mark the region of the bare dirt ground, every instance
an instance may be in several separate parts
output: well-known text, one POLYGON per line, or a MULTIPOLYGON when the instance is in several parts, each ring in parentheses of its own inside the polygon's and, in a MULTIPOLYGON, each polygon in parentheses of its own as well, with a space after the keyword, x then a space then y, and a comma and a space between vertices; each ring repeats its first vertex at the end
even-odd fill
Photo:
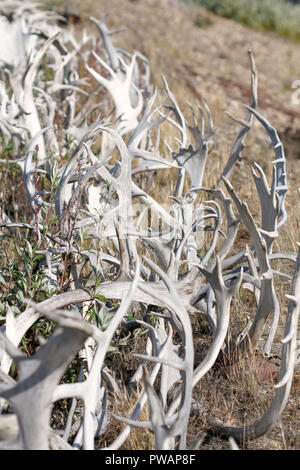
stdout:
MULTIPOLYGON (((162 88, 161 74, 166 75, 170 86, 181 105, 185 107, 187 99, 193 102, 202 94, 208 102, 211 108, 216 128, 216 137, 218 141, 216 152, 228 154, 238 127, 224 114, 225 110, 244 119, 245 113, 240 104, 249 104, 250 88, 250 72, 248 50, 252 49, 255 59, 259 78, 258 109, 277 129, 286 149, 289 184, 291 189, 288 204, 293 210, 289 216, 289 222, 283 237, 287 246, 294 245, 289 232, 299 233, 299 199, 295 191, 300 185, 300 105, 291 104, 293 80, 300 80, 300 45, 267 32, 257 32, 229 20, 217 17, 198 7, 189 7, 176 0, 72 0, 78 7, 80 15, 80 26, 95 30, 95 26, 88 21, 89 16, 103 17, 106 13, 110 14, 107 23, 110 28, 128 27, 126 31, 115 36, 115 43, 130 52, 137 49, 149 59, 152 77, 152 83, 162 88)), ((257 442, 249 444, 249 449, 300 449, 300 400, 299 393, 300 377, 299 369, 296 374, 290 399, 282 418, 284 426, 279 423, 274 430, 257 442)), ((245 151, 245 167, 241 166, 239 175, 234 177, 236 186, 243 190, 244 199, 251 202, 252 194, 245 183, 249 177, 248 167, 256 159, 270 174, 273 155, 264 139, 265 135, 260 125, 255 121, 250 141, 253 147, 245 151)), ((213 175, 215 165, 218 172, 223 162, 212 156, 208 174, 213 175)), ((64 1, 53 1, 52 6, 59 12, 64 12, 64 1)), ((228 448, 219 443, 216 448, 228 448)), ((254 406, 256 397, 252 397, 254 406)), ((211 448, 208 442, 206 448, 211 448)))

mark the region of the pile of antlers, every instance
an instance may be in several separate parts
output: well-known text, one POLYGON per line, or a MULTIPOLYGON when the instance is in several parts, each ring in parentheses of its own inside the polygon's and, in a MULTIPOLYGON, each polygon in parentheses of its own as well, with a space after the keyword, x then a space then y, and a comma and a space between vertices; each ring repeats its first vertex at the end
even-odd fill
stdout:
POLYGON ((14 144, 12 162, 22 168, 31 216, 28 222, 15 222, 1 209, 2 232, 27 230, 43 258, 41 270, 45 285, 57 292, 38 304, 26 298, 27 307, 16 316, 8 305, 1 318, 0 347, 0 449, 94 449, 95 439, 107 431, 112 413, 109 408, 110 390, 118 393, 119 383, 105 364, 109 347, 120 325, 144 329, 147 333, 144 354, 135 354, 141 361, 130 382, 140 383, 142 388, 130 418, 118 417, 126 425, 107 449, 120 449, 134 427, 151 429, 155 437, 155 449, 187 449, 187 430, 193 401, 193 389, 221 356, 256 347, 264 336, 267 320, 273 315, 263 352, 270 354, 280 314, 280 305, 274 286, 274 275, 287 275, 274 270, 271 265, 273 260, 287 259, 295 264, 282 343, 280 374, 270 406, 259 420, 246 426, 229 426, 208 414, 207 420, 215 433, 238 443, 261 436, 270 430, 282 414, 289 397, 297 355, 297 330, 300 296, 300 253, 273 253, 273 245, 286 218, 285 199, 287 188, 284 149, 275 129, 257 110, 257 76, 253 55, 249 52, 251 71, 251 101, 246 120, 239 120, 241 128, 218 184, 215 188, 203 188, 203 178, 214 132, 211 113, 205 99, 194 109, 190 104, 192 123, 187 122, 165 78, 163 82, 168 104, 155 107, 157 91, 151 90, 149 62, 140 52, 130 54, 113 46, 112 37, 117 31, 108 30, 105 19, 90 18, 100 32, 104 52, 99 55, 98 39, 84 31, 77 41, 71 32, 57 26, 58 15, 38 9, 34 2, 1 1, 0 29, 1 33, 0 128, 2 138, 14 144), (240 200, 228 178, 241 154, 254 117, 261 123, 271 140, 275 155, 273 177, 270 186, 261 167, 255 163, 253 177, 261 207, 261 222, 259 228, 246 205, 240 200), (239 289, 247 289, 255 296, 257 307, 250 326, 238 336, 237 344, 227 343, 232 298, 239 289), (175 188, 169 203, 161 204, 141 187, 139 175, 155 175, 158 170, 171 170, 178 173, 175 188), (25 334, 41 317, 55 322, 55 329, 48 340, 40 336, 40 347, 28 357, 19 346, 25 334), (206 317, 212 338, 204 358, 195 366, 191 315, 206 317), (64 429, 54 430, 49 426, 54 403, 64 398, 72 399, 64 429), (251 246, 231 255, 240 222, 245 224, 251 238, 251 246), (61 379, 71 361, 79 353, 82 359, 80 372, 75 383, 62 383, 61 379), (68 289, 59 292, 62 261, 67 254, 78 261, 70 266, 68 289), (48 192, 37 190, 37 174, 56 183, 55 197, 50 201, 48 192), (56 234, 45 230, 45 220, 50 203, 53 207, 58 224, 56 234), (163 125, 178 133, 175 150, 160 138, 163 125), (94 312, 104 312, 110 317, 104 328, 100 328, 95 316, 91 319, 87 313, 92 304, 94 312), (61 160, 63 139, 71 141, 71 154, 65 164, 61 160), (74 413, 78 399, 83 401, 82 418, 75 422, 74 413), (151 421, 143 422, 138 419, 147 403, 151 421), (9 374, 13 360, 19 373, 15 380, 9 374), (198 195, 208 194, 210 200, 200 204, 198 195), (86 78, 79 75, 79 64, 85 65, 86 78), (141 312, 133 321, 128 313, 135 310, 141 312), (142 249, 151 253, 151 259, 141 255, 142 249), (95 85, 87 93, 89 79, 95 85), (153 223, 144 225, 150 215, 153 223), (220 188, 223 183, 229 196, 220 188))

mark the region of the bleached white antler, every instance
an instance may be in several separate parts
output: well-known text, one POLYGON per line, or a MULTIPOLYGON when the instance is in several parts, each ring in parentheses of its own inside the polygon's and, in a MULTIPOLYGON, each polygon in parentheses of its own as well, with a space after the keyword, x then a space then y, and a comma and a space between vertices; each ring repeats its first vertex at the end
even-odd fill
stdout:
POLYGON ((299 315, 299 304, 300 260, 300 252, 299 250, 294 273, 291 295, 287 296, 289 300, 287 316, 286 317, 282 350, 279 380, 275 387, 276 389, 274 397, 270 405, 262 417, 253 424, 240 427, 221 425, 211 422, 214 428, 215 432, 224 436, 232 436, 237 442, 242 442, 260 437, 273 428, 277 421, 280 417, 285 407, 288 400, 292 383, 294 369, 297 356, 297 327, 299 315))
POLYGON ((108 30, 105 24, 106 17, 102 20, 97 20, 92 17, 90 19, 97 25, 101 34, 110 63, 109 65, 97 54, 93 51, 93 55, 96 60, 106 71, 109 75, 110 79, 105 77, 88 65, 85 66, 88 71, 100 84, 104 86, 112 98, 115 108, 115 117, 120 120, 117 130, 121 136, 126 133, 135 129, 138 123, 137 119, 143 107, 143 101, 142 92, 137 86, 134 80, 137 66, 137 60, 140 55, 137 51, 132 56, 128 64, 121 55, 115 48, 112 43, 110 37, 113 33, 108 30))
MULTIPOLYGON (((229 178, 234 166, 238 160, 242 158, 241 152, 242 152, 245 146, 245 141, 248 133, 252 125, 253 115, 249 109, 247 117, 245 121, 233 117, 227 113, 231 118, 241 124, 242 128, 239 133, 234 143, 232 148, 231 153, 220 178, 219 183, 221 182, 222 177, 229 178)), ((255 63, 253 55, 251 50, 248 50, 251 70, 251 103, 250 105, 252 109, 256 109, 258 98, 257 99, 258 89, 258 83, 257 72, 255 63)))
POLYGON ((276 158, 274 162, 276 170, 276 176, 273 185, 277 194, 279 199, 278 208, 278 222, 277 227, 282 226, 285 222, 287 218, 287 213, 284 204, 287 191, 288 187, 287 182, 285 161, 285 157, 283 145, 279 138, 278 134, 275 128, 259 113, 255 109, 245 106, 255 117, 259 120, 266 130, 271 140, 275 155, 276 158))
MULTIPOLYGON (((92 328, 71 311, 65 317, 55 316, 58 327, 48 342, 42 346, 33 358, 28 358, 10 343, 8 339, 1 333, 0 344, 13 359, 19 368, 19 379, 17 383, 2 384, 0 393, 2 397, 9 400, 13 405, 18 417, 19 431, 18 440, 14 443, 8 442, 9 447, 20 449, 28 449, 45 450, 49 448, 49 426, 52 397, 54 390, 62 376, 69 362, 88 336, 92 333, 92 328)), ((4 441, 2 448, 6 446, 4 441)))

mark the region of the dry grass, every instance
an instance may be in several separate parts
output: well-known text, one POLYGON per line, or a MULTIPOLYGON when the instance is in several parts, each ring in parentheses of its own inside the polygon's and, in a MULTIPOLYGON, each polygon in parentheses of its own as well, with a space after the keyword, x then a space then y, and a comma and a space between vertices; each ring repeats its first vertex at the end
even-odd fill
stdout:
MULTIPOLYGON (((138 428, 133 428, 129 436, 120 449, 121 450, 150 450, 154 448, 154 435, 150 430, 138 428)), ((111 403, 113 403, 111 411, 117 416, 129 418, 134 409, 136 404, 140 398, 140 392, 138 391, 129 394, 125 392, 111 397, 111 403)), ((108 446, 115 440, 126 425, 114 417, 112 417, 109 430, 102 439, 101 436, 96 443, 95 447, 100 449, 108 446)), ((139 421, 150 421, 148 405, 146 405, 140 415, 139 421)))

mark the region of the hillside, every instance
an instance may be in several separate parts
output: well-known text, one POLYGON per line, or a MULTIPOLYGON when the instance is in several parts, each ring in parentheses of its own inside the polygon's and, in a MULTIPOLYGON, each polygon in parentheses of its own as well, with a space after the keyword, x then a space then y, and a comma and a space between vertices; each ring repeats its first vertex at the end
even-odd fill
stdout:
MULTIPOLYGON (((290 176, 295 184, 299 170, 294 161, 300 158, 298 143, 300 138, 300 104, 292 104, 292 96, 296 90, 292 88, 292 83, 300 78, 299 45, 272 32, 258 32, 230 20, 219 17, 202 8, 176 0, 103 0, 95 2, 88 0, 83 4, 78 0, 72 0, 80 15, 80 26, 88 29, 95 28, 89 21, 89 16, 102 17, 109 12, 108 24, 110 28, 128 28, 114 37, 115 43, 131 52, 136 49, 142 52, 150 61, 152 83, 163 89, 161 75, 165 75, 181 106, 185 106, 187 101, 199 100, 199 93, 206 99, 212 111, 216 129, 216 138, 226 133, 233 138, 227 142, 227 154, 238 129, 226 115, 225 111, 241 118, 246 116, 240 104, 249 104, 250 96, 250 72, 248 50, 252 49, 258 73, 258 109, 277 130, 285 146, 286 156, 291 163, 290 176)), ((255 121, 255 142, 262 143, 265 139, 261 126, 255 121)), ((52 8, 59 12, 63 13, 68 2, 51 2, 52 8)), ((261 161, 257 155, 249 155, 250 160, 261 161)))
MULTIPOLYGON (((299 46, 291 41, 278 37, 273 33, 261 33, 227 19, 218 17, 199 7, 187 5, 177 0, 103 0, 98 2, 86 1, 83 6, 78 0, 73 0, 80 13, 82 26, 90 28, 89 15, 100 17, 109 12, 108 24, 116 28, 125 27, 129 30, 115 36, 115 41, 121 45, 125 43, 128 50, 138 49, 150 59, 152 74, 152 81, 159 83, 161 73, 165 74, 170 82, 188 88, 190 83, 213 104, 219 104, 220 110, 227 109, 231 106, 235 107, 238 102, 247 103, 249 94, 249 64, 247 51, 252 48, 259 75, 259 109, 283 134, 287 129, 296 130, 300 111, 299 106, 291 104, 292 82, 300 78, 299 53, 299 46)), ((64 12, 64 6, 56 6, 57 11, 64 12)))

